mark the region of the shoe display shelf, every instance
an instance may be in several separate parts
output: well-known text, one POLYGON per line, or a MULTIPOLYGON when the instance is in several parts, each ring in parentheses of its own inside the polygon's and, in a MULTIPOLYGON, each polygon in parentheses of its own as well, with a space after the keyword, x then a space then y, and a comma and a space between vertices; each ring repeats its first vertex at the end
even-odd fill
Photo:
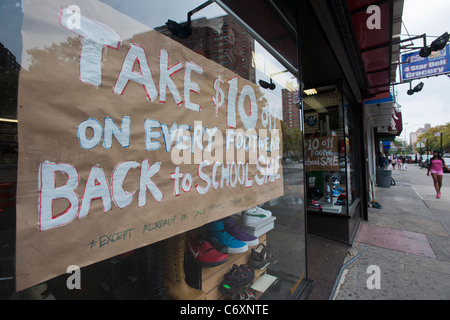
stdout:
MULTIPOLYGON (((230 271, 234 264, 239 265, 248 263, 251 255, 251 249, 256 247, 258 245, 251 247, 250 246, 248 252, 233 254, 228 254, 228 261, 219 266, 211 268, 202 268, 201 273, 201 290, 206 293, 206 300, 222 300, 227 299, 226 295, 221 291, 220 285, 224 278, 224 275, 230 271)), ((255 275, 253 282, 254 285, 266 272, 267 267, 263 270, 254 269, 255 275)), ((263 243, 266 244, 266 233, 258 237, 259 243, 263 243)), ((256 291, 256 297, 257 299, 262 296, 263 292, 256 291)))
POLYGON ((331 197, 331 198, 329 203, 327 202, 325 197, 322 198, 317 201, 322 208, 322 212, 331 213, 342 213, 343 206, 341 205, 335 205, 336 202, 338 198, 336 197, 331 197))
POLYGON ((330 202, 327 202, 326 196, 323 197, 317 200, 318 205, 322 209, 318 210, 313 210, 308 208, 308 212, 313 212, 332 213, 341 214, 343 210, 344 206, 342 205, 336 205, 338 198, 339 197, 333 196, 330 198, 330 202))

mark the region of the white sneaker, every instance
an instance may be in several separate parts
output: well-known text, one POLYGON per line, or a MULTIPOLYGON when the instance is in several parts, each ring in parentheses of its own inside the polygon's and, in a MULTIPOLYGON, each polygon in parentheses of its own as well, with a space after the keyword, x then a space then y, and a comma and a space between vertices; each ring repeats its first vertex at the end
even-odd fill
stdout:
POLYGON ((243 224, 246 225, 256 224, 262 221, 268 220, 268 219, 272 217, 272 215, 271 211, 263 209, 257 206, 254 207, 243 211, 243 224))

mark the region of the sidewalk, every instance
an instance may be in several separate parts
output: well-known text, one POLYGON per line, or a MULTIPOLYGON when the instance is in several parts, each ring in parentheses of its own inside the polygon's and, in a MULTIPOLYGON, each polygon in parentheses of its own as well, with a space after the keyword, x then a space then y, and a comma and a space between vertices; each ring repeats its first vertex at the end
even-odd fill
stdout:
POLYGON ((395 170, 392 175, 396 182, 396 186, 375 189, 375 200, 382 205, 381 209, 369 208, 369 221, 361 223, 354 245, 350 248, 344 261, 339 284, 334 295, 334 300, 450 300, 450 174, 444 174, 441 199, 436 199, 431 177, 426 176, 426 170, 410 164, 406 171, 395 170), (374 271, 368 270, 369 266, 379 267, 379 289, 372 286, 377 286, 374 271))

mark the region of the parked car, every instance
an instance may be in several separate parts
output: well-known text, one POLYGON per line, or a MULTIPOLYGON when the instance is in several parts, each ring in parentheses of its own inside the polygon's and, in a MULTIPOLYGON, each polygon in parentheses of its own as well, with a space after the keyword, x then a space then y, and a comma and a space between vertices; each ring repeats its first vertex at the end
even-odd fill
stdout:
MULTIPOLYGON (((448 157, 443 157, 443 159, 447 167, 450 168, 450 156, 448 157)), ((449 173, 450 171, 446 170, 444 166, 444 172, 449 173)))
POLYGON ((432 155, 422 155, 422 159, 419 164, 422 167, 427 168, 428 166, 429 160, 434 156, 432 155))

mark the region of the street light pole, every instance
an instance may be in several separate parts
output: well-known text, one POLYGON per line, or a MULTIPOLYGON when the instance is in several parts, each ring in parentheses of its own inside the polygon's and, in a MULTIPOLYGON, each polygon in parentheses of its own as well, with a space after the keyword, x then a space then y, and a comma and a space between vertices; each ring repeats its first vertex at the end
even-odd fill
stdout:
MULTIPOLYGON (((405 126, 404 135, 403 145, 404 149, 404 154, 406 157, 406 153, 407 137, 407 131, 405 126)), ((409 125, 409 123, 405 123, 404 125, 409 125)))
MULTIPOLYGON (((408 123, 404 123, 403 125, 404 127, 403 131, 404 135, 404 139, 405 153, 406 155, 407 134, 407 129, 413 127, 417 125, 421 125, 421 123, 413 124, 408 123)), ((410 138, 410 145, 412 145, 411 136, 410 138)), ((411 153, 412 153, 414 148, 412 146, 411 153)), ((408 134, 411 135, 411 133, 408 134)))

